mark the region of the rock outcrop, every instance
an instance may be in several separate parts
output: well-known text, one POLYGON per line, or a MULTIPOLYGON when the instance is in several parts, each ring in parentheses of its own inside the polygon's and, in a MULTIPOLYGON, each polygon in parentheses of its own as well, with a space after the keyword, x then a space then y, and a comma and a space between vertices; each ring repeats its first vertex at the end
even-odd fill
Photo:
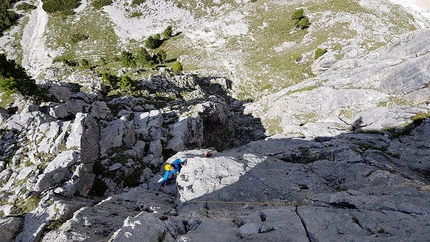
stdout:
MULTIPOLYGON (((47 93, 45 102, 17 97, 10 109, 0 109, 0 237, 5 241, 271 241, 427 241, 430 236, 430 99, 430 50, 428 44, 429 30, 421 30, 393 38, 390 44, 366 54, 368 49, 359 46, 365 41, 350 42, 342 51, 343 59, 337 61, 335 53, 329 52, 314 63, 313 69, 318 76, 269 95, 254 103, 245 103, 230 96, 234 85, 226 78, 188 74, 175 75, 166 68, 161 68, 160 74, 141 79, 132 95, 112 96, 106 94, 107 88, 92 69, 81 76, 72 74, 68 78, 69 83, 44 80, 40 83, 47 93), (160 191, 160 179, 164 174, 163 165, 180 157, 187 165, 160 191), (206 150, 212 151, 212 157, 204 156, 206 150)), ((389 28, 383 28, 379 34, 385 40, 389 28)), ((363 6, 372 7, 373 1, 359 1, 363 6)), ((54 79, 57 73, 52 70, 47 76, 54 79)), ((373 16, 379 27, 383 23, 373 16)), ((307 41, 312 35, 306 35, 303 41, 307 41)), ((313 54, 307 53, 302 58, 308 58, 313 54)), ((354 23, 362 20, 354 17, 354 23)))

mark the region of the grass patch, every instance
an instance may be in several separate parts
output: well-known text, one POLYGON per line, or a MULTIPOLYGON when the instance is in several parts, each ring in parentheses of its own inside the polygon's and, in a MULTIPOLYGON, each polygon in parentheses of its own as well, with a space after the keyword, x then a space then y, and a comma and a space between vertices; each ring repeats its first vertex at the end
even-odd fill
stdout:
POLYGON ((119 51, 118 44, 119 40, 114 31, 113 24, 105 13, 88 8, 80 13, 78 19, 76 15, 66 17, 55 15, 50 17, 47 25, 47 29, 49 33, 47 40, 47 47, 55 49, 63 49, 61 56, 57 57, 57 60, 74 60, 78 63, 83 58, 93 63, 97 61, 102 57, 106 60, 110 61, 115 60, 116 55, 119 51), (81 37, 86 37, 76 39, 76 36, 81 37))
POLYGON ((266 119, 264 123, 266 127, 267 132, 271 135, 273 135, 278 134, 283 132, 283 129, 281 123, 282 120, 281 117, 275 117, 277 118, 270 119, 266 119))

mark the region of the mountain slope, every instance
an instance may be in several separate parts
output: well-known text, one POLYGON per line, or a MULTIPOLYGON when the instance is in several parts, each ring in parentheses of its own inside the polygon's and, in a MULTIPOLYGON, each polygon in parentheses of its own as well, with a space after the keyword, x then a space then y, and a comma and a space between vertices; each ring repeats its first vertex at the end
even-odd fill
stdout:
POLYGON ((218 241, 341 241, 358 239, 365 241, 423 241, 429 239, 428 218, 430 213, 429 92, 429 47, 428 12, 402 0, 409 12, 390 1, 290 1, 213 1, 120 1, 99 10, 92 8, 91 1, 83 1, 73 16, 44 15, 39 1, 30 1, 39 8, 23 14, 22 22, 0 38, 4 50, 23 64, 45 92, 47 99, 40 101, 18 95, 0 115, 0 235, 4 241, 218 241), (169 56, 165 62, 155 65, 127 66, 123 60, 126 50, 135 57, 148 36, 159 33, 170 24, 176 32, 157 49, 147 51, 152 55, 165 49, 169 56), (158 180, 164 175, 163 165, 179 157, 188 162, 179 175, 160 192, 158 180), (294 29, 290 14, 301 7, 312 23, 306 30, 294 29), (173 72, 170 67, 178 59, 184 66, 184 73, 173 72), (326 53, 315 60, 316 48, 327 49, 326 53), (213 150, 212 158, 204 157, 204 150, 213 150))

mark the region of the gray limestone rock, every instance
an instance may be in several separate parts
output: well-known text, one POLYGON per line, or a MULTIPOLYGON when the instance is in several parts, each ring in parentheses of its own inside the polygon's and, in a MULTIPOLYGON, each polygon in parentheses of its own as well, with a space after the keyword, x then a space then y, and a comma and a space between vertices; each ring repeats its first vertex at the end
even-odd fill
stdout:
POLYGON ((4 218, 0 218, 0 236, 4 242, 10 242, 14 241, 14 238, 16 234, 20 229, 23 225, 24 219, 20 217, 8 217, 4 218))

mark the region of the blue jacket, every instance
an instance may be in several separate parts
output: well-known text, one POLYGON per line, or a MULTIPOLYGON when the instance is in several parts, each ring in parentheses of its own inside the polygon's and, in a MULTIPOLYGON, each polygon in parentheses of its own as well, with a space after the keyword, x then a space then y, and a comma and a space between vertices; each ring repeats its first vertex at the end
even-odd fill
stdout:
POLYGON ((182 167, 182 161, 179 157, 169 164, 175 169, 168 171, 166 171, 162 181, 161 184, 163 186, 169 178, 172 178, 174 174, 180 172, 180 171, 182 167))

